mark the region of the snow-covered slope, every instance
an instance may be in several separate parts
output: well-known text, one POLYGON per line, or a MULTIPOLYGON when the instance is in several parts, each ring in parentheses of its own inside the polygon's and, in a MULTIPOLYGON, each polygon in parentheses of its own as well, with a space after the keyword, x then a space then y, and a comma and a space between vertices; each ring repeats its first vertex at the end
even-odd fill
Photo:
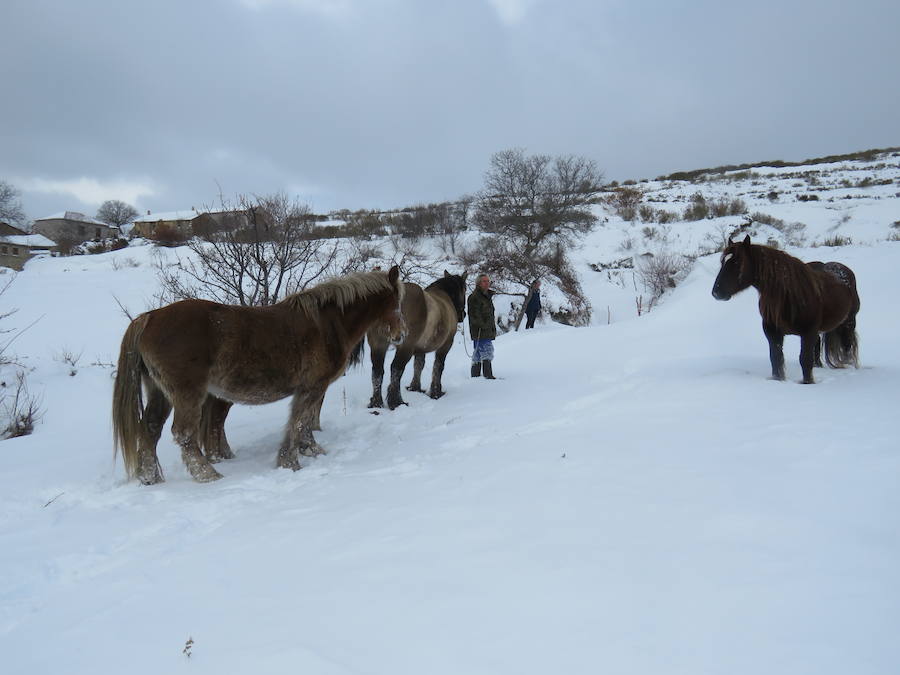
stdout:
MULTIPOLYGON (((332 386, 326 398, 318 440, 330 452, 293 473, 272 468, 288 404, 234 408, 227 426, 237 458, 219 466, 225 479, 205 486, 191 482, 167 433, 159 447, 167 482, 149 488, 125 482, 121 463, 113 463, 109 415, 113 360, 127 322, 116 300, 136 313, 151 305, 157 287, 148 246, 103 255, 32 261, 2 298, 16 327, 31 326, 13 345, 46 412, 33 435, 0 443, 0 667, 4 673, 451 673, 785 673, 893 673, 900 659, 895 627, 900 623, 900 450, 894 416, 900 403, 900 352, 897 348, 900 242, 888 241, 899 218, 896 183, 862 188, 861 198, 808 202, 765 196, 793 177, 715 183, 718 189, 788 222, 803 221, 807 247, 835 234, 852 238, 852 246, 788 249, 803 259, 841 260, 857 273, 862 305, 858 323, 862 369, 816 371, 818 385, 800 386, 797 338, 786 339, 787 382, 772 382, 753 289, 724 304, 709 295, 719 257, 700 256, 688 276, 649 313, 637 318, 632 289, 587 265, 621 258, 623 237, 640 253, 643 224, 627 224, 611 214, 577 253, 595 324, 579 329, 547 323, 496 340, 495 381, 468 378, 467 345, 459 338, 448 359, 442 400, 404 391, 409 406, 375 416, 365 408, 371 389, 366 369, 351 372, 332 386), (73 376, 62 354, 82 354, 73 376)), ((667 238, 674 250, 695 254, 707 234, 742 220, 672 222, 667 238)), ((671 209, 698 189, 692 184, 642 184, 671 209)), ((897 159, 874 174, 895 181, 897 159)))

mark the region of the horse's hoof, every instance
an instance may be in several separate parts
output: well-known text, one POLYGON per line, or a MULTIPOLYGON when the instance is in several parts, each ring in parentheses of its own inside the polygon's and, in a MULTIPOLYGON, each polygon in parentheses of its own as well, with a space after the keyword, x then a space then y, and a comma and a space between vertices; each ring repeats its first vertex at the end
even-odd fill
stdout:
POLYGON ((230 451, 227 453, 218 452, 214 453, 207 453, 205 456, 208 462, 212 464, 219 463, 226 460, 232 459, 236 456, 230 451))
POLYGON ((441 391, 435 392, 433 391, 429 393, 430 398, 437 400, 438 399, 445 395, 445 392, 441 391))
POLYGON ((321 446, 316 443, 314 443, 306 447, 300 449, 300 453, 304 456, 310 457, 314 457, 327 454, 325 450, 321 446))
POLYGON ((382 400, 379 400, 371 399, 367 407, 371 409, 374 408, 383 408, 384 404, 382 400))
POLYGON ((196 483, 205 483, 212 482, 220 479, 224 476, 210 466, 208 470, 204 470, 196 471, 192 476, 196 483))
POLYGON ((424 389, 420 387, 415 387, 411 385, 406 387, 407 390, 413 392, 417 392, 424 393, 424 389))

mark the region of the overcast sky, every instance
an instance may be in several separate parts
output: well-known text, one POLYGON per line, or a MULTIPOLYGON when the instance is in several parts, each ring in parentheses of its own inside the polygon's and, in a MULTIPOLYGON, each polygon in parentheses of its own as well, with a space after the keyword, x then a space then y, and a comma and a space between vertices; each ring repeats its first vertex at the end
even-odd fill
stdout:
POLYGON ((517 146, 531 153, 586 156, 596 161, 608 180, 652 178, 671 171, 771 159, 792 160, 900 144, 900 3, 896 0, 752 0, 306 0, 3 0, 0 4, 0 177, 20 189, 27 216, 36 219, 64 209, 94 214, 102 200, 119 199, 155 212, 216 205, 220 198, 283 191, 320 212, 340 208, 385 208, 452 199, 479 190, 492 153, 517 146))

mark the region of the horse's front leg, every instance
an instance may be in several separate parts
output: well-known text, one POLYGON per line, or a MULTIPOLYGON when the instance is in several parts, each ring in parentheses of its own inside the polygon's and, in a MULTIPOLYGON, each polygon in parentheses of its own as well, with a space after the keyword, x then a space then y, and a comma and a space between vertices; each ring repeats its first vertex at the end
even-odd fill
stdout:
POLYGON ((437 399, 444 395, 441 383, 446 357, 453 343, 452 336, 447 344, 441 346, 435 353, 432 376, 432 380, 429 392, 429 396, 434 399, 437 399))
POLYGON ((384 408, 384 403, 382 396, 382 389, 384 370, 384 363, 387 347, 387 345, 374 345, 370 343, 370 355, 372 367, 372 380, 373 392, 368 405, 369 408, 384 408))
POLYGON ((410 383, 407 387, 408 391, 424 392, 421 385, 421 375, 424 368, 425 360, 426 356, 425 352, 416 352, 414 358, 413 375, 410 383))
POLYGON ((400 405, 406 405, 401 396, 400 391, 400 381, 406 366, 413 352, 398 347, 391 365, 391 379, 387 391, 387 406, 392 410, 396 408, 400 405))
POLYGON ((773 326, 764 323, 763 326, 764 333, 769 343, 769 352, 772 371, 772 378, 776 380, 785 380, 785 373, 783 349, 783 341, 784 335, 773 326))
POLYGON ((819 338, 818 331, 801 336, 800 362, 803 375, 802 383, 807 384, 811 384, 815 383, 813 375, 813 368, 815 360, 817 347, 819 343, 819 338))

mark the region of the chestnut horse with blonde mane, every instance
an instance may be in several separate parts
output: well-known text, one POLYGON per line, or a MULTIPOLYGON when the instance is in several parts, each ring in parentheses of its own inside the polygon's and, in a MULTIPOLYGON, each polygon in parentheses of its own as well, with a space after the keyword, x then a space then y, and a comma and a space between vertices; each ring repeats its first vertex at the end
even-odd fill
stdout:
POLYGON ((853 272, 841 263, 807 263, 771 247, 751 244, 748 235, 743 241, 730 243, 722 252, 720 269, 711 293, 717 300, 726 300, 752 285, 759 291, 759 309, 763 323, 763 330, 768 342, 773 379, 785 380, 783 341, 785 334, 799 335, 801 339, 800 361, 804 384, 814 384, 813 368, 817 360, 821 332, 828 365, 837 369, 851 365, 858 368, 858 340, 855 328, 860 304, 853 272))
POLYGON ((140 315, 128 326, 122 341, 114 389, 112 413, 116 450, 122 454, 128 477, 148 485, 163 481, 156 448, 165 421, 174 408, 172 431, 192 478, 200 483, 222 478, 211 462, 232 456, 224 434, 224 421, 232 403, 256 405, 293 397, 289 420, 277 457, 277 467, 299 469, 299 454, 310 456, 324 453, 311 432, 319 428, 318 415, 328 386, 344 372, 351 350, 374 323, 387 324, 391 340, 401 343, 407 330, 400 309, 404 291, 396 265, 390 271, 350 275, 323 283, 265 307, 230 306, 197 299, 181 301, 140 315))

